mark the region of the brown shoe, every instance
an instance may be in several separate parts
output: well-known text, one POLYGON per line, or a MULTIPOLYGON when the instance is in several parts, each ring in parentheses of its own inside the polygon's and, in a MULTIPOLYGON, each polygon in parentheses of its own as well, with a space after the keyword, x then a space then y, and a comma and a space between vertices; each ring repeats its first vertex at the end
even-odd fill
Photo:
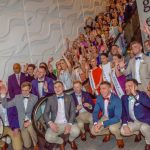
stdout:
POLYGON ((150 150, 150 144, 146 144, 145 149, 146 150, 150 150))
POLYGON ((82 131, 80 135, 82 141, 86 141, 86 133, 82 133, 82 131))
POLYGON ((93 139, 97 138, 95 137, 97 136, 95 136, 90 132, 92 131, 89 131, 90 137, 93 139))
POLYGON ((135 136, 135 138, 134 142, 140 142, 141 140, 141 133, 139 133, 139 134, 135 136))
POLYGON ((104 139, 103 137, 103 142, 105 143, 111 140, 110 139, 111 134, 106 134, 108 135, 105 135, 104 139))
POLYGON ((73 141, 68 143, 71 145, 72 150, 77 150, 77 146, 75 142, 76 141, 73 141))
POLYGON ((7 150, 8 146, 9 145, 5 143, 1 150, 7 150))
POLYGON ((124 148, 124 143, 123 139, 119 139, 121 140, 117 140, 117 144, 118 148, 124 148))
POLYGON ((39 145, 38 144, 34 146, 34 150, 39 150, 39 145))
POLYGON ((60 145, 60 150, 65 150, 65 144, 63 143, 61 144, 60 145))

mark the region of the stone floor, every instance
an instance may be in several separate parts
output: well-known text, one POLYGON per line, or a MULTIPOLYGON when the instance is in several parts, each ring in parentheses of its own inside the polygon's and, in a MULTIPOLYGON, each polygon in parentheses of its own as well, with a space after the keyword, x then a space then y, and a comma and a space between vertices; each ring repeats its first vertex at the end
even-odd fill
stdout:
MULTIPOLYGON (((109 142, 105 143, 102 142, 103 136, 97 136, 96 139, 91 139, 87 134, 87 141, 83 142, 82 142, 79 137, 76 141, 78 148, 78 150, 119 150, 117 146, 116 147, 116 142, 114 137, 112 136, 111 135, 111 140, 109 142)), ((143 138, 142 138, 141 142, 137 143, 134 142, 134 136, 130 137, 126 137, 124 138, 125 146, 122 150, 144 150, 145 144, 145 142, 143 138)), ((66 146, 66 150, 71 150, 70 146, 68 143, 66 146)), ((49 149, 45 149, 43 145, 41 145, 40 150, 51 150, 49 149)), ((56 149, 52 149, 55 150, 59 150, 59 148, 54 148, 56 149)), ((11 146, 8 150, 12 150, 11 146)), ((44 143, 43 141, 42 143, 44 143)))

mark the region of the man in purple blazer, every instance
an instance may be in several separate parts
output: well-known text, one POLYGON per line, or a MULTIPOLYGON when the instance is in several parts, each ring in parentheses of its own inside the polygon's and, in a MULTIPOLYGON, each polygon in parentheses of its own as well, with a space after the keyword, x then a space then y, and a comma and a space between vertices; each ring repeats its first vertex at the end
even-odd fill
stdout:
MULTIPOLYGON (((21 65, 17 63, 16 62, 13 66, 13 68, 14 74, 10 75, 8 78, 8 89, 10 100, 14 98, 15 96, 16 95, 21 94, 21 85, 25 80, 26 82, 26 77, 24 73, 21 72, 21 65)), ((17 112, 16 107, 12 107, 7 109, 8 117, 9 124, 11 128, 15 129, 19 128, 18 116, 17 112)))
POLYGON ((46 76, 46 68, 44 66, 40 66, 38 69, 38 78, 32 81, 32 94, 33 94, 37 96, 40 98, 52 93, 54 93, 54 85, 53 80, 47 77, 46 76))
MULTIPOLYGON (((73 91, 72 96, 74 100, 76 108, 76 118, 79 129, 80 127, 81 135, 81 140, 86 141, 86 136, 84 126, 85 123, 90 123, 90 126, 91 128, 93 123, 92 118, 92 113, 94 108, 94 104, 90 95, 89 94, 89 93, 82 91, 82 83, 79 81, 75 81, 73 84, 74 93, 73 91)), ((90 132, 90 134, 93 139, 93 136, 90 132)))
POLYGON ((146 143, 145 150, 150 150, 150 99, 146 93, 144 92, 137 91, 138 87, 138 82, 134 79, 130 79, 126 81, 126 94, 128 95, 124 95, 122 98, 122 121, 121 134, 125 136, 130 136, 134 134, 137 134, 138 131, 141 131, 142 134, 145 138, 146 143))

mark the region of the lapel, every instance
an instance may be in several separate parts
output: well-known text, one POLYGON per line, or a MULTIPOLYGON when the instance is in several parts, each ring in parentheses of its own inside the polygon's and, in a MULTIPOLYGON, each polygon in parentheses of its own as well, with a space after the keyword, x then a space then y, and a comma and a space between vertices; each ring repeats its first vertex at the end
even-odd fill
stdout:
POLYGON ((39 92, 38 87, 38 79, 36 79, 35 85, 38 97, 39 97, 39 93, 38 90, 39 92))
POLYGON ((58 102, 56 94, 54 97, 54 104, 55 110, 54 108, 55 112, 55 118, 57 116, 58 108, 58 102))
POLYGON ((29 112, 29 108, 32 108, 30 107, 32 103, 32 98, 31 93, 28 100, 27 109, 26 107, 26 112, 29 112))
POLYGON ((109 114, 109 110, 112 106, 113 101, 112 103, 114 96, 111 92, 110 100, 108 104, 108 112, 109 114))
POLYGON ((16 74, 14 74, 13 78, 14 78, 14 81, 13 82, 15 83, 16 82, 16 85, 19 87, 21 86, 18 84, 17 78, 16 78, 16 74), (15 82, 14 82, 15 81, 15 82))
POLYGON ((141 69, 145 59, 145 55, 143 54, 142 54, 142 58, 140 64, 140 71, 142 74, 141 69))
POLYGON ((20 102, 21 104, 21 109, 23 112, 27 112, 25 111, 24 102, 24 98, 22 94, 21 96, 20 102))
POLYGON ((64 95, 64 104, 66 119, 67 117, 68 107, 67 102, 68 104, 68 100, 65 94, 64 95))
POLYGON ((134 56, 133 60, 132 65, 133 63, 133 75, 131 75, 135 77, 136 69, 135 71, 136 66, 134 65, 136 65, 135 58, 134 56))
POLYGON ((76 96, 74 91, 73 96, 73 98, 75 102, 76 107, 78 105, 78 101, 76 96))

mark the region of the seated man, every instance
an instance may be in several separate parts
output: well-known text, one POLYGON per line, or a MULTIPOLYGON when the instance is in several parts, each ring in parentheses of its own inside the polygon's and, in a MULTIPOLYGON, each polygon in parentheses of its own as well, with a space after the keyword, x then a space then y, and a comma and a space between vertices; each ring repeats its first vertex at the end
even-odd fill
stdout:
POLYGON ((16 106, 18 114, 19 124, 21 132, 22 138, 25 148, 30 148, 33 141, 34 149, 34 150, 38 150, 37 140, 37 136, 35 131, 32 125, 31 117, 32 111, 34 106, 38 100, 38 97, 32 94, 30 94, 31 88, 31 83, 29 82, 24 82, 23 84, 22 82, 21 88, 22 94, 16 95, 11 101, 7 102, 7 100, 5 96, 7 92, 7 90, 2 91, 1 94, 2 100, 2 104, 4 108, 9 108, 13 106, 16 106))
POLYGON ((117 140, 117 144, 119 148, 123 148, 124 147, 124 143, 121 134, 120 136, 121 119, 122 109, 122 105, 121 101, 118 96, 117 96, 112 93, 111 92, 111 86, 109 82, 105 81, 100 84, 101 95, 97 97, 97 99, 95 107, 93 113, 93 120, 94 124, 91 131, 93 135, 108 135, 109 133, 114 134, 117 140), (101 116, 99 121, 98 116, 98 115, 100 111, 102 112, 102 116, 101 116))
POLYGON ((146 93, 144 92, 137 91, 138 87, 138 82, 134 79, 130 79, 126 81, 126 94, 128 95, 124 95, 122 98, 122 104, 123 108, 122 115, 122 121, 121 134, 125 136, 130 136, 134 134, 137 134, 138 131, 142 131, 141 132, 145 138, 146 144, 145 150, 150 150, 150 99, 146 93))
POLYGON ((45 138, 47 142, 52 143, 60 144, 60 150, 65 150, 64 141, 61 137, 58 136, 64 133, 65 134, 69 134, 69 141, 71 144, 71 148, 74 150, 78 149, 77 148, 77 147, 74 140, 79 136, 80 132, 80 131, 77 125, 75 123, 74 125, 75 117, 75 105, 71 95, 67 95, 63 93, 64 89, 63 83, 60 81, 56 81, 54 84, 54 90, 56 94, 48 98, 45 109, 44 113, 44 117, 46 124, 47 122, 48 128, 46 132, 45 137, 45 138), (50 116, 51 113, 51 118, 50 116))
MULTIPOLYGON (((4 124, 3 135, 4 136, 8 136, 10 137, 12 142, 12 146, 14 150, 22 150, 23 145, 22 142, 20 133, 12 130, 9 126, 8 120, 7 113, 6 109, 2 106, 1 101, 2 103, 2 99, 1 96, 2 98, 3 94, 2 95, 3 91, 6 91, 6 86, 2 83, 4 82, 0 81, 0 114, 2 120, 4 124)), ((8 145, 1 139, 0 140, 0 149, 2 150, 6 150, 8 145)))
MULTIPOLYGON (((82 91, 82 83, 79 81, 75 81, 73 84, 74 93, 73 91, 72 96, 74 100, 76 108, 76 118, 79 129, 80 127, 81 135, 81 140, 86 141, 86 136, 84 126, 85 123, 90 123, 90 125, 91 127, 93 123, 92 118, 92 114, 90 113, 92 113, 94 108, 94 104, 89 93, 82 91)), ((90 134, 92 138, 93 138, 92 134, 90 134)))

